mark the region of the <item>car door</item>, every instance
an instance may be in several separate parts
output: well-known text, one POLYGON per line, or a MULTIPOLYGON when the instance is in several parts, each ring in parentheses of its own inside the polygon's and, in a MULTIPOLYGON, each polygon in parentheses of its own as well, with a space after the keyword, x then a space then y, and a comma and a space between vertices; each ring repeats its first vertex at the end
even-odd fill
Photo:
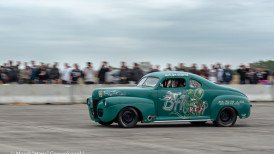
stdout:
POLYGON ((187 99, 187 88, 188 82, 187 77, 167 77, 161 82, 159 87, 158 90, 158 98, 157 111, 157 115, 158 119, 163 120, 176 120, 176 119, 184 117, 183 110, 183 106, 187 99))
POLYGON ((189 80, 189 87, 187 91, 188 99, 184 106, 184 115, 189 117, 189 119, 202 119, 207 118, 206 115, 209 115, 208 110, 208 102, 206 96, 205 98, 206 92, 204 89, 202 83, 195 79, 191 78, 189 80))

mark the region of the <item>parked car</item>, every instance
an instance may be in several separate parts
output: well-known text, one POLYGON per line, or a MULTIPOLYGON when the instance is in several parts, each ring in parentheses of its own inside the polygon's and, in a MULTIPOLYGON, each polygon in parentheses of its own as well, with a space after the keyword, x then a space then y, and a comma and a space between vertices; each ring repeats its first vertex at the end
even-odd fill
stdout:
POLYGON ((130 128, 135 127, 138 122, 146 123, 157 122, 172 122, 187 121, 193 124, 203 124, 211 120, 215 126, 229 127, 234 125, 238 117, 243 119, 244 118, 249 118, 251 105, 246 95, 239 91, 231 88, 215 84, 199 76, 185 72, 169 71, 171 72, 157 72, 148 74, 144 76, 136 87, 106 88, 99 88, 94 90, 91 97, 87 98, 87 103, 91 119, 99 124, 107 126, 115 122, 120 126, 126 128, 130 128))

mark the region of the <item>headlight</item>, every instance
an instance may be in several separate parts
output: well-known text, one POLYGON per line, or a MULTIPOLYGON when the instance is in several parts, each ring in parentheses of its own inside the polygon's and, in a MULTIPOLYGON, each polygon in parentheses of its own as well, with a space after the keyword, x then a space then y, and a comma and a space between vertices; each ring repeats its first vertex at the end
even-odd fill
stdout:
POLYGON ((107 105, 107 103, 105 99, 103 103, 104 107, 108 106, 107 105))

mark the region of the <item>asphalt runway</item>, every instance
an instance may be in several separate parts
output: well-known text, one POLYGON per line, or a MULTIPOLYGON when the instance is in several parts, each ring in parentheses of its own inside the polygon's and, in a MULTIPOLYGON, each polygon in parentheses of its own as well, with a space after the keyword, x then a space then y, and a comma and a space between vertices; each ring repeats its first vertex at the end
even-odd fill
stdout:
POLYGON ((238 120, 235 127, 228 128, 214 127, 209 123, 205 126, 192 126, 188 123, 172 124, 142 124, 133 129, 124 129, 120 128, 115 124, 110 127, 104 127, 90 121, 86 105, 82 104, 74 105, 0 105, 0 154, 98 154, 113 154, 117 153, 122 154, 144 154, 148 153, 159 154, 161 153, 166 154, 178 153, 183 154, 198 154, 202 153, 217 154, 221 153, 262 154, 274 154, 274 103, 270 102, 266 103, 253 103, 252 114, 249 119, 242 120, 238 120))

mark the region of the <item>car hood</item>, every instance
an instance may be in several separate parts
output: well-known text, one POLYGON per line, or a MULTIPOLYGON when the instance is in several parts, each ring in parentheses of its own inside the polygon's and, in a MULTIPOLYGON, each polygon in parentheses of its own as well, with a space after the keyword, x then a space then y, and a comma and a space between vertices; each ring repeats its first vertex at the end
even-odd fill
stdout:
POLYGON ((104 98, 111 97, 123 96, 128 97, 148 97, 152 88, 133 87, 132 87, 114 87, 110 88, 99 88, 95 89, 92 93, 92 98, 95 99, 99 100, 104 98))

